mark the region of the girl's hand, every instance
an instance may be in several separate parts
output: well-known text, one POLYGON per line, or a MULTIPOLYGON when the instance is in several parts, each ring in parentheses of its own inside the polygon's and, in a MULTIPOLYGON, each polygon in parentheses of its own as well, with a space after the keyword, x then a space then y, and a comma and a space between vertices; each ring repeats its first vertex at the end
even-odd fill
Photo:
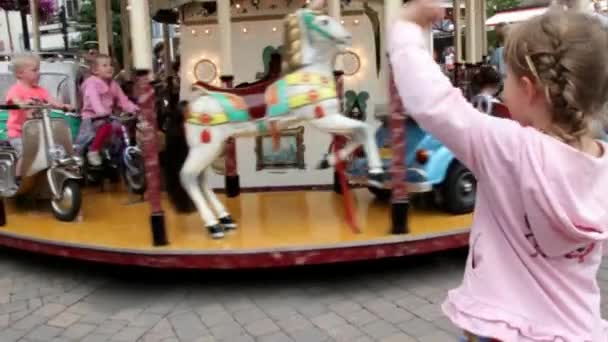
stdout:
POLYGON ((402 8, 401 19, 415 23, 425 29, 430 28, 432 24, 443 19, 446 11, 440 5, 440 0, 411 0, 402 8))
POLYGON ((69 104, 64 104, 62 109, 67 112, 73 112, 75 109, 75 107, 69 104))

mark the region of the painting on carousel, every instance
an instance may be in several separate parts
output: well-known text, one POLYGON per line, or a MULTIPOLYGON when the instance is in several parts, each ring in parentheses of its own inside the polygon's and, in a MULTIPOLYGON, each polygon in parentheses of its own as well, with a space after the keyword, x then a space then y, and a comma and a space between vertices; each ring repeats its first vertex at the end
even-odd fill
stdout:
POLYGON ((267 169, 306 169, 304 157, 304 126, 292 129, 284 130, 280 135, 275 137, 270 134, 263 135, 256 137, 256 171, 267 169))

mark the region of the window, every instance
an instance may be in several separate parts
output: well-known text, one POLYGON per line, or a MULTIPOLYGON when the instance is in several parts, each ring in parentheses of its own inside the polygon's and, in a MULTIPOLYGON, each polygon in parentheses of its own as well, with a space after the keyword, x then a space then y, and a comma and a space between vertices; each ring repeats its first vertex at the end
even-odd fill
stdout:
POLYGON ((65 0, 66 12, 67 18, 73 18, 77 16, 79 8, 78 4, 78 0, 65 0))

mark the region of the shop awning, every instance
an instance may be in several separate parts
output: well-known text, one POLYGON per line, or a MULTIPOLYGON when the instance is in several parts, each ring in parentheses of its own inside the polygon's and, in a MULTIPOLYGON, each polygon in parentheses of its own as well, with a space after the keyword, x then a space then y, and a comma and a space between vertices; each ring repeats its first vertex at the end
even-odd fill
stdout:
POLYGON ((548 7, 537 7, 533 8, 521 9, 505 11, 497 13, 486 21, 486 26, 494 27, 498 24, 503 23, 509 24, 524 21, 536 16, 541 15, 547 11, 548 7))

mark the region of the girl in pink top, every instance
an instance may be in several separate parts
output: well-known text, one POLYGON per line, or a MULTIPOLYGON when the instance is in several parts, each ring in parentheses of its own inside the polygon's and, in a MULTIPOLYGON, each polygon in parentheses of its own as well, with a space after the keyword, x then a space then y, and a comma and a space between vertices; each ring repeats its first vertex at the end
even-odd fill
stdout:
POLYGON ((475 175, 478 181, 476 208, 470 238, 470 250, 462 286, 449 292, 442 309, 449 319, 468 334, 501 341, 607 342, 608 338, 607 326, 600 313, 600 291, 595 277, 602 258, 603 242, 608 236, 608 145, 594 138, 590 124, 599 117, 608 101, 608 38, 597 19, 582 13, 553 10, 516 26, 509 34, 504 57, 508 66, 504 97, 514 120, 480 114, 462 95, 441 72, 426 49, 422 30, 443 14, 436 0, 411 0, 403 11, 403 20, 396 23, 389 35, 389 52, 398 91, 409 114, 425 129, 442 141, 475 175))
POLYGON ((116 106, 123 111, 131 113, 138 111, 138 107, 129 100, 120 87, 112 78, 113 74, 113 68, 110 57, 106 55, 97 55, 91 68, 93 75, 86 79, 82 85, 83 103, 82 114, 83 120, 78 140, 79 144, 93 140, 88 150, 87 157, 90 164, 96 166, 101 164, 101 160, 99 152, 103 145, 109 141, 115 129, 109 119, 109 118, 116 106))

